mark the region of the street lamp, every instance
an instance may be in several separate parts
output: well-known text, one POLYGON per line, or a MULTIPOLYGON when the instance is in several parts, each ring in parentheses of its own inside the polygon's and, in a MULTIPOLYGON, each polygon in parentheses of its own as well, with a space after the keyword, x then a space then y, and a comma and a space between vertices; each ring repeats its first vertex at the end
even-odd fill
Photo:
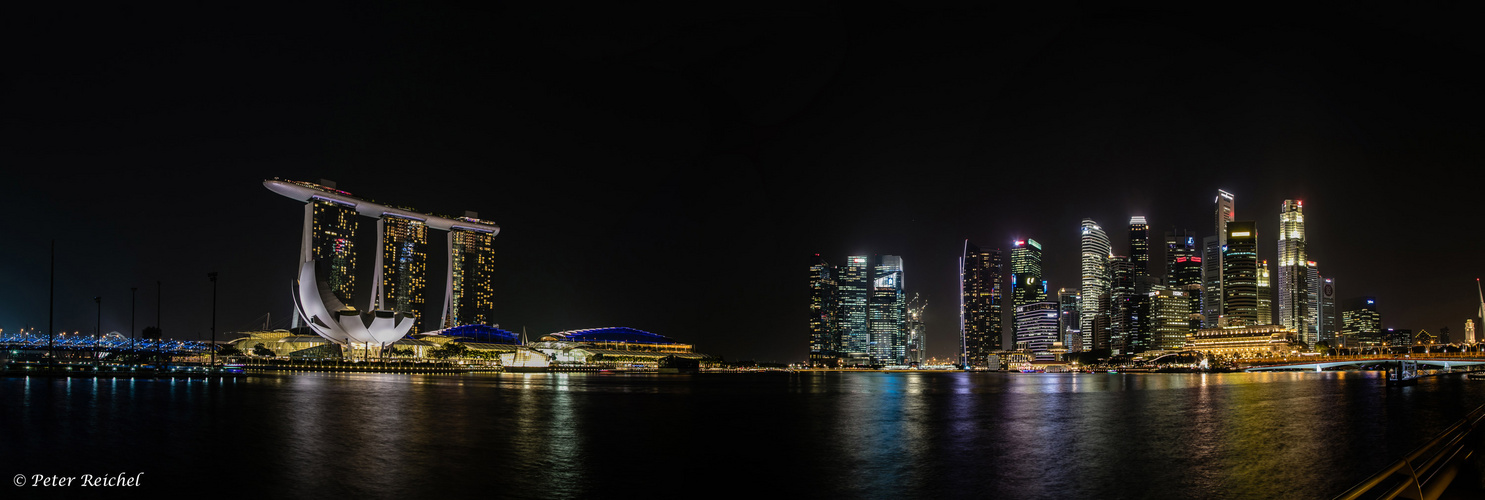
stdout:
POLYGON ((217 272, 209 272, 207 275, 212 284, 213 290, 212 313, 211 336, 211 342, 210 346, 211 356, 210 367, 215 368, 216 347, 215 340, 216 311, 217 297, 217 272))
MULTIPOLYGON (((131 317, 130 350, 135 351, 135 311, 137 287, 131 287, 131 317)), ((137 357, 135 360, 135 364, 137 364, 137 357)))
POLYGON ((93 343, 93 358, 96 371, 98 364, 98 341, 101 334, 101 297, 95 295, 94 299, 97 306, 97 324, 96 322, 93 343))

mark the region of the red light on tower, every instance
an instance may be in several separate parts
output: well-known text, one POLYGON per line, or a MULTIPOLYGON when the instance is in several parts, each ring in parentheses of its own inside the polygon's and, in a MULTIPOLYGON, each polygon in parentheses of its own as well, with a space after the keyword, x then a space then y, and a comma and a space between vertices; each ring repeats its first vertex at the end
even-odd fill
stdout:
POLYGON ((1015 243, 1016 246, 1022 246, 1026 244, 1025 240, 1016 240, 1015 243))
POLYGON ((1192 262, 1201 262, 1203 258, 1199 257, 1191 257, 1190 260, 1192 262))

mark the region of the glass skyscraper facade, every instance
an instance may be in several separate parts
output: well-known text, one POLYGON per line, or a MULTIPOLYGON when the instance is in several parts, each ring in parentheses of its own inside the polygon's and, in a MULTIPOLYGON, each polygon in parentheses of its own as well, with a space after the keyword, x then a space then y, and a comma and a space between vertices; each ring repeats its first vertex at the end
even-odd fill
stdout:
POLYGON ((1222 289, 1224 268, 1223 261, 1223 253, 1227 244, 1228 232, 1228 224, 1235 220, 1235 198, 1233 194, 1219 189, 1214 201, 1215 236, 1203 239, 1203 298, 1202 313, 1204 317, 1204 327, 1211 328, 1216 327, 1219 318, 1226 310, 1223 302, 1226 296, 1222 289))
POLYGON ((1165 284, 1169 289, 1182 291, 1188 302, 1188 318, 1190 333, 1195 334, 1202 325, 1202 258, 1195 234, 1187 231, 1178 229, 1166 232, 1166 253, 1167 271, 1165 284))
POLYGON ((882 364, 904 364, 906 350, 906 326, 907 314, 906 307, 907 299, 904 288, 903 262, 900 256, 882 255, 877 258, 872 279, 872 289, 869 306, 870 353, 876 362, 882 364))
POLYGON ((1307 265, 1305 230, 1302 202, 1294 200, 1285 200, 1281 207, 1277 259, 1278 324, 1300 333, 1302 341, 1313 344, 1314 323, 1310 309, 1309 275, 1310 271, 1307 265))
POLYGON ((1149 227, 1145 217, 1141 216, 1135 216, 1130 219, 1128 231, 1129 237, 1129 258, 1132 269, 1136 276, 1144 276, 1149 275, 1150 246, 1149 241, 1149 227))
POLYGON ((967 366, 985 366, 989 354, 1002 349, 1002 260, 1000 250, 983 250, 965 240, 960 261, 960 319, 962 362, 967 366))
POLYGON ((1051 301, 1039 301, 1017 306, 1015 315, 1016 343, 1019 348, 1023 346, 1031 351, 1037 360, 1054 360, 1055 356, 1050 350, 1053 343, 1057 342, 1059 321, 1058 305, 1051 301))
MULTIPOLYGON (((1109 348, 1107 334, 1103 332, 1097 323, 1100 317, 1107 317, 1110 298, 1111 280, 1108 265, 1108 260, 1111 254, 1111 243, 1105 231, 1093 219, 1082 219, 1080 240, 1081 260, 1081 306, 1079 314, 1080 329, 1083 336, 1083 349, 1088 350, 1109 348)), ((1107 324, 1107 319, 1102 323, 1107 324)))
POLYGON ((1348 347, 1357 347, 1361 348, 1378 347, 1383 343, 1381 323, 1375 297, 1364 296, 1348 299, 1343 303, 1341 316, 1343 343, 1348 347))
POLYGON ((837 302, 838 291, 835 276, 836 268, 817 254, 811 259, 808 282, 810 289, 809 322, 809 363, 813 366, 837 366, 838 356, 841 332, 837 320, 839 309, 837 302))
POLYGON ((1256 224, 1252 221, 1235 221, 1228 224, 1226 243, 1222 256, 1223 267, 1222 272, 1223 315, 1232 325, 1241 320, 1243 325, 1258 325, 1258 277, 1256 244, 1257 240, 1256 224))
POLYGON ((1262 325, 1272 324, 1273 319, 1272 310, 1272 292, 1269 265, 1267 260, 1259 261, 1257 272, 1257 282, 1258 292, 1257 313, 1258 323, 1262 325))
MULTIPOLYGON (((1018 310, 1025 305, 1038 302, 1043 302, 1047 300, 1047 289, 1046 284, 1043 280, 1042 261, 1042 245, 1033 239, 1023 240, 1017 240, 1011 252, 1011 268, 1013 307, 1018 310)), ((1015 337, 1019 343, 1020 335, 1017 334, 1015 337)))
POLYGON ((1063 288, 1058 290, 1057 296, 1059 307, 1059 341, 1063 343, 1068 352, 1078 352, 1084 350, 1079 313, 1081 306, 1081 295, 1078 290, 1063 288))
POLYGON ((1161 288, 1149 292, 1151 343, 1150 348, 1156 350, 1175 351, 1183 349, 1190 331, 1190 301, 1185 291, 1161 288))
POLYGON ((852 362, 869 361, 870 349, 870 334, 868 316, 868 300, 870 295, 869 268, 867 256, 848 256, 846 264, 840 267, 837 279, 840 329, 842 329, 841 355, 852 362))

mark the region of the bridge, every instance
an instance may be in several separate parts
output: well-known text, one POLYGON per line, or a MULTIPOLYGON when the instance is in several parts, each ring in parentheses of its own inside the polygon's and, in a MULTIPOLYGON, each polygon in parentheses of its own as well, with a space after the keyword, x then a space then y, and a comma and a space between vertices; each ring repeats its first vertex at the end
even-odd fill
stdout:
POLYGON ((1413 384, 1419 378, 1453 373, 1456 368, 1474 369, 1485 364, 1485 354, 1471 352, 1467 353, 1427 353, 1339 356, 1317 356, 1304 359, 1294 359, 1270 360, 1272 364, 1251 365, 1244 371, 1253 372, 1263 371, 1304 370, 1323 371, 1328 368, 1336 368, 1348 366, 1381 366, 1386 372, 1386 379, 1389 385, 1413 384), (1430 373, 1420 373, 1419 366, 1432 366, 1437 370, 1430 373))
POLYGON ((47 336, 28 333, 0 334, 0 350, 42 350, 55 349, 61 351, 89 351, 96 350, 100 352, 161 354, 170 355, 193 355, 210 353, 210 342, 196 341, 161 339, 132 339, 117 333, 110 333, 97 338, 89 335, 74 335, 60 334, 51 339, 47 336))

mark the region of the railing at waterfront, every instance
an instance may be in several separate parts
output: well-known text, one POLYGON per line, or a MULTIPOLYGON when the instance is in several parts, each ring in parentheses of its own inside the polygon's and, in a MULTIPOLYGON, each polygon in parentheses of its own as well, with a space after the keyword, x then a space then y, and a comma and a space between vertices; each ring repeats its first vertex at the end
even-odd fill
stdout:
POLYGON ((1468 414, 1465 418, 1455 423, 1429 442, 1338 496, 1335 500, 1381 499, 1406 498, 1429 500, 1438 499, 1451 485, 1466 460, 1472 455, 1471 436, 1485 417, 1485 406, 1481 406, 1468 414))

